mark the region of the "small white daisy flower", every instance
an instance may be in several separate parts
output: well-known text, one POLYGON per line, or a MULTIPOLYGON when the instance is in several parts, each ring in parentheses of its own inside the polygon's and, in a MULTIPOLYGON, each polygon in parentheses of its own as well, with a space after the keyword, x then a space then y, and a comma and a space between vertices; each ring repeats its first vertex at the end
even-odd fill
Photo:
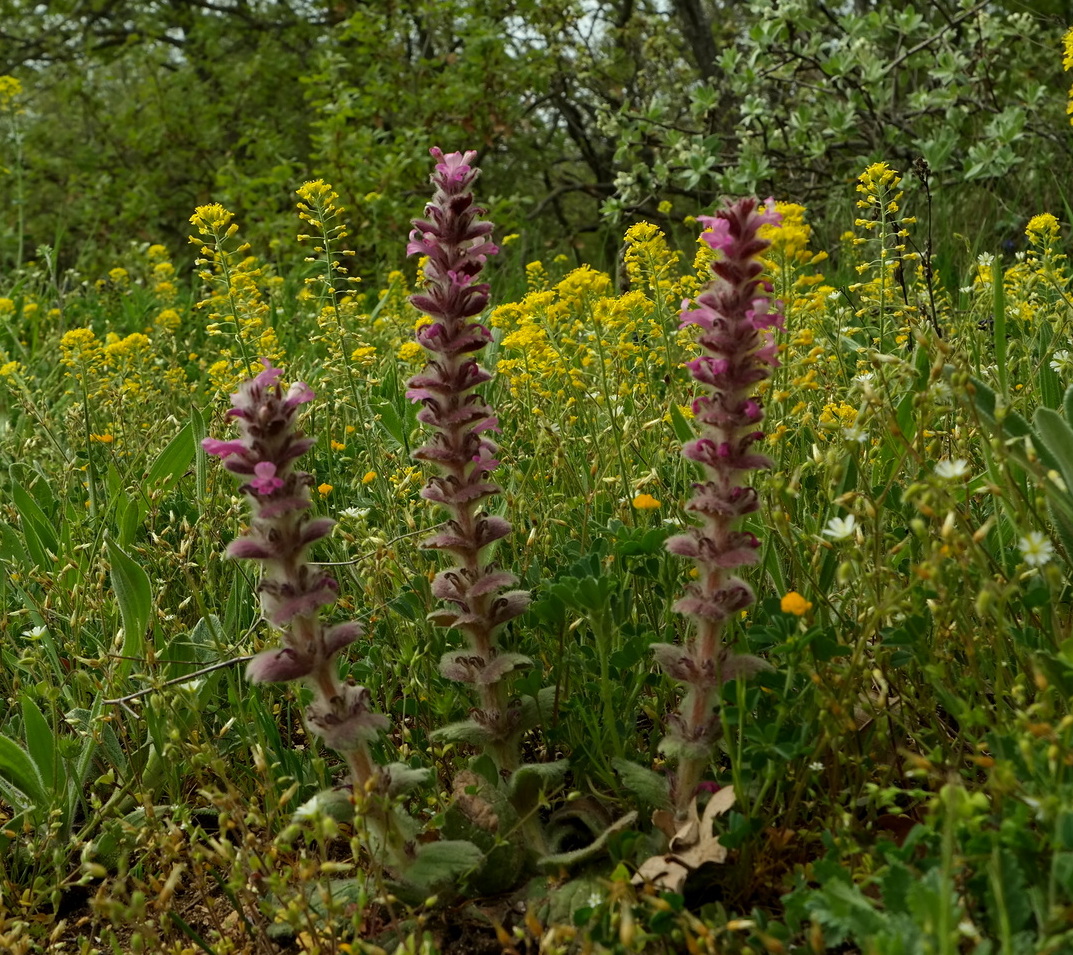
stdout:
POLYGON ((821 534, 829 537, 834 540, 845 540, 851 537, 855 532, 857 525, 855 516, 851 514, 844 518, 838 517, 830 519, 821 534))
POLYGON ((944 480, 959 480, 965 477, 969 472, 968 462, 962 458, 952 459, 948 459, 944 458, 937 462, 935 466, 934 472, 936 476, 944 480))
POLYGON ((1030 531, 1019 540, 1018 545, 1024 562, 1031 567, 1042 567, 1050 561, 1054 553, 1054 547, 1048 538, 1041 531, 1030 531))
POLYGON ((1051 361, 1049 362, 1050 366, 1056 373, 1063 374, 1073 371, 1073 360, 1068 350, 1062 349, 1054 352, 1051 361))

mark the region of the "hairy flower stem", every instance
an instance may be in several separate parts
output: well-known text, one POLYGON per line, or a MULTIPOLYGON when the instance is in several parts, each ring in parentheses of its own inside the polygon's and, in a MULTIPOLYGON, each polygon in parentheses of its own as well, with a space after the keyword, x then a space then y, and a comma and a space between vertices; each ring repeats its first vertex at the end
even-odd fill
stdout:
POLYGON ((305 681, 315 696, 305 715, 310 730, 343 755, 351 771, 354 788, 364 792, 376 784, 377 771, 368 744, 387 724, 387 718, 371 711, 369 690, 338 679, 336 655, 363 632, 357 621, 327 626, 320 618, 321 609, 335 602, 338 586, 331 576, 306 560, 309 546, 329 533, 335 521, 309 516, 311 475, 294 469, 294 461, 313 444, 295 425, 298 406, 313 399, 313 393, 305 383, 295 383, 285 394, 278 382, 281 372, 264 359, 265 370, 238 388, 229 414, 239 422, 240 440, 225 441, 209 438, 201 443, 206 452, 221 458, 226 469, 248 480, 242 485, 251 509, 250 529, 228 546, 228 556, 258 561, 263 567, 259 587, 264 618, 281 632, 282 646, 255 655, 247 666, 247 677, 254 682, 305 681))
POLYGON ((667 542, 667 550, 694 561, 696 578, 673 608, 691 619, 695 634, 681 646, 660 644, 653 648, 661 668, 687 690, 677 713, 668 720, 668 732, 660 747, 678 760, 673 802, 680 820, 686 818, 723 728, 719 713, 722 684, 768 666, 758 658, 734 653, 722 640, 725 622, 755 601, 751 587, 732 573, 739 567, 757 562, 759 539, 735 528, 742 517, 760 508, 756 491, 743 483, 749 471, 770 467, 770 460, 750 449, 763 435, 757 428, 764 412, 752 393, 777 363, 772 331, 782 327, 782 315, 771 305, 771 285, 760 278, 764 266, 756 258, 770 244, 757 236, 760 226, 781 221, 770 200, 763 211, 754 199, 743 199, 700 221, 708 227, 703 237, 721 256, 711 265, 716 278, 696 299, 693 311, 683 310, 681 326, 698 325, 702 356, 687 364, 695 380, 708 391, 692 402, 698 437, 684 444, 682 455, 700 465, 704 476, 685 508, 701 521, 667 542))
POLYGON ((445 653, 439 664, 444 677, 474 685, 480 704, 470 721, 455 728, 466 738, 481 743, 503 773, 518 768, 518 741, 525 728, 520 707, 510 701, 504 679, 511 670, 531 663, 524 655, 501 652, 497 637, 504 625, 527 608, 530 596, 523 590, 509 590, 518 580, 483 557, 490 545, 510 534, 511 526, 505 519, 483 512, 481 502, 502 490, 488 477, 497 465, 496 446, 486 434, 500 429, 493 410, 474 389, 493 377, 473 357, 492 338, 489 330, 476 319, 488 304, 490 286, 476 281, 488 257, 499 251, 491 239, 492 224, 481 220, 484 210, 475 205, 471 187, 479 174, 474 152, 444 154, 438 148, 431 151, 437 163, 431 180, 436 190, 423 219, 415 221, 407 253, 425 255, 425 291, 411 297, 412 304, 434 320, 417 328, 416 340, 433 355, 423 371, 410 380, 406 397, 423 404, 417 418, 434 429, 429 441, 414 453, 414 458, 434 464, 438 470, 422 491, 422 496, 444 508, 450 515, 443 530, 424 540, 423 546, 449 552, 457 564, 435 576, 432 593, 449 606, 430 615, 432 622, 463 632, 469 644, 467 649, 445 653))

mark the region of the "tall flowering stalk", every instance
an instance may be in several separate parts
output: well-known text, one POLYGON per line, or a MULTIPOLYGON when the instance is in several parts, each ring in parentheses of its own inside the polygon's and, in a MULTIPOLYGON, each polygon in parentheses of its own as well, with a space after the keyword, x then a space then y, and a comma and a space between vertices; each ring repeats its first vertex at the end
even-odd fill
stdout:
POLYGON ((296 427, 298 407, 315 396, 305 383, 295 383, 285 392, 279 382, 281 371, 262 358, 265 368, 257 377, 240 385, 229 414, 238 422, 240 439, 227 442, 207 437, 201 444, 206 452, 221 458, 225 468, 239 476, 252 513, 248 531, 228 545, 227 556, 258 561, 263 569, 259 589, 264 618, 282 633, 282 645, 256 655, 248 664, 247 675, 252 682, 281 682, 302 679, 313 689, 313 699, 306 712, 307 726, 346 758, 356 787, 365 788, 375 778, 376 768, 369 751, 369 742, 389 724, 385 716, 371 712, 369 690, 338 678, 336 655, 363 632, 357 621, 327 626, 320 618, 320 611, 335 602, 338 588, 334 578, 306 560, 309 547, 329 533, 335 521, 309 515, 311 475, 295 468, 295 461, 315 443, 296 427))
POLYGON ((440 473, 429 480, 421 495, 445 509, 449 516, 441 530, 423 541, 423 546, 448 552, 457 563, 437 574, 432 584, 433 594, 449 606, 429 616, 439 626, 456 628, 466 636, 468 648, 444 654, 439 665, 444 676, 474 686, 480 703, 469 721, 452 728, 455 736, 483 743, 502 772, 518 767, 518 738, 525 727, 521 705, 509 703, 503 678, 516 667, 530 663, 525 656, 500 650, 497 637, 503 625, 524 611, 530 600, 528 592, 510 589, 518 579, 484 558, 488 546, 511 533, 509 521, 483 512, 481 503, 502 489, 489 478, 497 463, 497 447, 487 434, 498 429, 495 412, 474 389, 492 378, 473 356, 492 339, 489 330, 476 319, 489 303, 489 286, 477 280, 489 256, 499 252, 491 238, 492 224, 480 218, 485 210, 475 205, 471 187, 479 174, 473 151, 445 155, 437 147, 430 151, 437 161, 431 181, 436 190, 425 211, 426 219, 415 220, 407 253, 425 256, 425 291, 411 297, 412 304, 434 321, 417 329, 416 340, 433 355, 423 371, 408 382, 407 397, 424 405, 416 417, 435 431, 413 457, 436 465, 440 473))
POLYGON ((757 429, 764 411, 752 392, 777 364, 773 331, 782 327, 782 316, 771 298, 771 285, 760 277, 764 267, 757 257, 770 243, 757 235, 761 225, 781 223, 771 200, 761 209, 755 199, 742 199, 710 217, 699 217, 708 230, 701 237, 719 254, 712 266, 714 281, 696 297, 692 311, 683 306, 681 326, 697 325, 703 355, 687 364, 695 380, 707 391, 692 402, 697 437, 684 445, 682 455, 701 466, 704 476, 685 508, 700 521, 667 541, 668 551, 694 560, 697 577, 673 608, 690 619, 693 632, 683 645, 657 644, 653 649, 661 669, 686 688, 678 712, 670 718, 662 749, 678 759, 674 804, 679 818, 685 818, 722 729, 719 713, 720 689, 726 681, 753 673, 766 666, 759 658, 734 653, 723 641, 723 623, 755 601, 753 590, 733 572, 758 560, 759 541, 753 534, 736 529, 740 518, 760 507, 756 490, 744 484, 749 471, 771 467, 771 461, 751 448, 764 434, 757 429))

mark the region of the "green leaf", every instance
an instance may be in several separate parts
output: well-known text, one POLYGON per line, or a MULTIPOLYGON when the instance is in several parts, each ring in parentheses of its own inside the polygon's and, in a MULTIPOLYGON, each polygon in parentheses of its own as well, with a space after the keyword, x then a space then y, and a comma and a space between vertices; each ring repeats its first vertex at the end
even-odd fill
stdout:
POLYGON ((381 772, 386 775, 389 783, 387 795, 391 798, 404 794, 420 786, 429 785, 433 771, 428 767, 414 768, 402 762, 393 762, 381 768, 381 772))
POLYGON ((406 429, 406 422, 391 400, 379 400, 370 403, 378 424, 385 434, 395 441, 398 446, 404 449, 408 449, 408 437, 406 429))
POLYGON ((695 435, 690 425, 681 412, 676 404, 672 402, 670 405, 670 415, 672 428, 678 440, 683 444, 693 439, 695 435))
POLYGON ((37 807, 43 809, 49 805, 49 800, 42 777, 36 765, 24 749, 14 741, 5 736, 0 736, 0 776, 21 791, 29 800, 28 804, 17 808, 30 809, 37 807))
POLYGON ((1050 366, 1052 334, 1049 328, 1045 325, 1041 325, 1039 335, 1039 346, 1041 358, 1038 371, 1040 399, 1045 407, 1053 409, 1058 408, 1062 400, 1061 382, 1057 374, 1050 366))
POLYGON ((33 567, 22 538, 14 527, 4 521, 0 521, 0 558, 10 561, 21 567, 28 569, 33 567))
POLYGON ((1073 563, 1073 514, 1070 513, 1071 507, 1064 507, 1058 504, 1055 499, 1056 495, 1049 495, 1047 499, 1048 512, 1063 548, 1068 562, 1073 563))
POLYGON ((111 566, 111 579, 123 623, 124 637, 121 654, 123 658, 120 662, 120 674, 124 677, 128 676, 135 660, 143 657, 145 637, 152 610, 152 592, 148 575, 118 544, 109 538, 106 542, 111 566))
POLYGON ((524 816, 538 805, 541 795, 561 785, 569 766, 569 760, 562 759, 547 763, 524 764, 512 773, 508 786, 511 802, 520 815, 524 816))
POLYGON ((1073 422, 1073 384, 1066 391, 1063 398, 1063 406, 1067 422, 1073 422))
POLYGON ((484 855, 479 848, 469 842, 460 840, 444 840, 418 846, 416 858, 401 875, 406 881, 430 893, 459 881, 468 873, 474 870, 482 863, 484 855))
POLYGON ((114 512, 112 522, 115 532, 115 536, 119 545, 125 547, 132 543, 145 516, 144 505, 141 501, 133 498, 122 489, 117 489, 113 494, 114 512))
MULTIPOLYGON (((897 424, 903 435, 907 444, 912 442, 916 428, 916 423, 914 413, 916 392, 908 392, 898 404, 895 415, 897 424)), ((919 353, 924 353, 923 349, 919 349, 919 353)))
MULTIPOLYGON (((195 468, 196 496, 200 509, 207 496, 208 455, 204 453, 194 455, 195 468)), ((201 447, 201 442, 207 435, 207 427, 204 414, 197 407, 192 407, 190 416, 191 438, 192 443, 197 450, 201 447)))
POLYGON ((57 783, 61 774, 57 760, 56 741, 54 732, 47 719, 33 700, 27 695, 22 695, 21 706, 24 724, 24 733, 28 752, 35 764, 46 789, 54 798, 59 787, 57 783))
POLYGON ((319 792, 298 807, 293 814, 292 821, 299 822, 310 820, 322 815, 326 815, 340 823, 351 823, 354 819, 355 809, 350 791, 332 788, 319 792))
POLYGON ((467 743, 481 745, 490 741, 491 735, 490 730, 470 719, 455 722, 436 729, 429 734, 431 739, 438 741, 467 743))
POLYGON ((1037 446, 1040 456, 1051 466, 1057 465, 1057 469, 1061 475, 1068 493, 1073 493, 1073 430, 1057 412, 1049 408, 1040 407, 1036 409, 1033 419, 1038 439, 1037 446))
POLYGON ((991 428, 1007 437, 1030 437, 1033 431, 1025 418, 1018 413, 1005 409, 1001 423, 998 419, 998 400, 995 392, 981 380, 974 377, 970 379, 970 392, 973 404, 979 414, 991 428))
POLYGON ((20 484, 12 478, 12 497, 20 516, 23 526, 32 525, 43 546, 55 553, 58 547, 58 541, 53 520, 47 516, 33 496, 20 484))
POLYGON ((614 757, 611 762, 614 769, 621 779, 625 788, 640 799, 642 803, 655 808, 670 808, 669 783, 664 775, 620 757, 614 757))
MULTIPOLYGON (((83 734, 81 749, 73 766, 72 781, 76 790, 81 794, 81 790, 88 778, 98 748, 98 744, 92 734, 92 726, 99 718, 103 710, 104 693, 97 695, 91 711, 82 711, 85 715, 85 723, 86 729, 83 734)), ((68 723, 74 724, 70 712, 66 718, 68 723)))
POLYGON ((166 489, 176 482, 189 466, 195 455, 195 447, 193 439, 195 424, 192 417, 160 453, 150 468, 145 480, 146 485, 150 488, 160 484, 166 489))
POLYGON ((556 686, 548 686, 540 689, 535 696, 522 696, 518 726, 520 731, 531 729, 541 724, 546 717, 550 716, 553 710, 557 690, 556 686))
POLYGON ((578 865, 598 856, 605 850, 608 839, 615 834, 630 827, 636 820, 638 815, 637 811, 631 811, 607 827, 593 842, 588 845, 576 850, 554 854, 542 857, 536 865, 543 870, 548 871, 560 868, 568 868, 578 865))

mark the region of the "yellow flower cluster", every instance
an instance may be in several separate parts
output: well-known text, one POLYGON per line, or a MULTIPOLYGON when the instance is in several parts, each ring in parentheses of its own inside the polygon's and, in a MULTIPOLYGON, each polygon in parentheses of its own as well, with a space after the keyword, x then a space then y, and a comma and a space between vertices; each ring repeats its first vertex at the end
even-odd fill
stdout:
MULTIPOLYGON (((157 367, 165 361, 146 334, 137 332, 123 336, 109 331, 101 340, 91 328, 79 327, 66 331, 59 340, 60 362, 69 378, 78 384, 78 393, 84 395, 92 418, 97 424, 106 423, 108 427, 91 439, 99 443, 112 442, 117 434, 142 434, 152 428, 151 411, 174 399, 172 388, 186 389, 185 376, 180 369, 170 367, 162 375, 157 367)), ((85 425, 80 413, 72 422, 72 429, 81 430, 85 425)))
POLYGON ((207 284, 207 295, 196 306, 208 311, 209 335, 232 334, 235 345, 221 348, 220 358, 209 367, 209 376, 214 386, 223 391, 231 391, 253 371, 259 368, 258 359, 265 358, 279 364, 283 357, 283 350, 274 329, 268 322, 270 307, 261 286, 266 280, 265 270, 249 252, 249 244, 236 244, 232 241, 238 230, 231 211, 216 203, 197 207, 190 220, 199 233, 189 240, 200 247, 200 256, 196 261, 199 277, 207 284))
MULTIPOLYGON (((1067 295, 1073 280, 1067 255, 1059 251, 1061 244, 1060 224, 1056 217, 1048 212, 1032 216, 1026 227, 1027 249, 1014 264, 1003 273, 1007 312, 1027 326, 1037 326, 1042 320, 1051 323, 1057 328, 1065 321, 1067 295)), ((981 292, 990 294, 992 265, 989 259, 973 287, 981 292)), ((982 305, 986 307, 987 299, 982 297, 982 305)))
POLYGON ((4 75, 0 77, 0 112, 4 112, 13 111, 16 98, 22 93, 22 84, 17 78, 9 75, 4 75))
POLYGON ((656 225, 642 221, 630 227, 625 234, 624 264, 627 277, 632 287, 643 287, 649 289, 654 300, 675 307, 680 303, 680 266, 681 254, 671 251, 663 234, 656 225))
POLYGON ((153 291, 158 299, 163 303, 173 303, 178 296, 178 290, 175 282, 176 270, 171 262, 166 248, 159 244, 152 244, 147 250, 146 255, 150 268, 150 279, 153 291))
POLYGON ((857 273, 867 276, 861 282, 850 285, 848 290, 859 300, 855 317, 862 320, 874 316, 873 341, 883 350, 890 350, 893 345, 902 345, 908 340, 911 323, 921 321, 924 312, 919 302, 909 301, 908 289, 916 287, 921 266, 918 253, 905 250, 910 227, 916 222, 915 217, 900 215, 900 204, 904 194, 900 188, 902 180, 900 174, 885 162, 872 164, 861 174, 856 188, 860 196, 856 204, 865 214, 855 220, 855 224, 865 234, 852 237, 851 246, 861 246, 870 240, 878 242, 878 258, 857 264, 857 273))
POLYGON ((661 230, 644 221, 631 226, 625 236, 623 267, 629 290, 616 295, 612 276, 583 265, 554 282, 541 262, 531 262, 526 269, 528 293, 519 301, 501 305, 492 312, 491 325, 502 332, 497 372, 509 379, 512 394, 527 400, 529 408, 540 414, 539 401, 565 400, 569 406, 587 401, 603 402, 610 395, 641 397, 663 391, 666 381, 696 349, 689 329, 679 332, 677 310, 682 299, 692 296, 709 277, 710 252, 697 254, 701 276, 684 268, 681 254, 671 250, 661 230))

